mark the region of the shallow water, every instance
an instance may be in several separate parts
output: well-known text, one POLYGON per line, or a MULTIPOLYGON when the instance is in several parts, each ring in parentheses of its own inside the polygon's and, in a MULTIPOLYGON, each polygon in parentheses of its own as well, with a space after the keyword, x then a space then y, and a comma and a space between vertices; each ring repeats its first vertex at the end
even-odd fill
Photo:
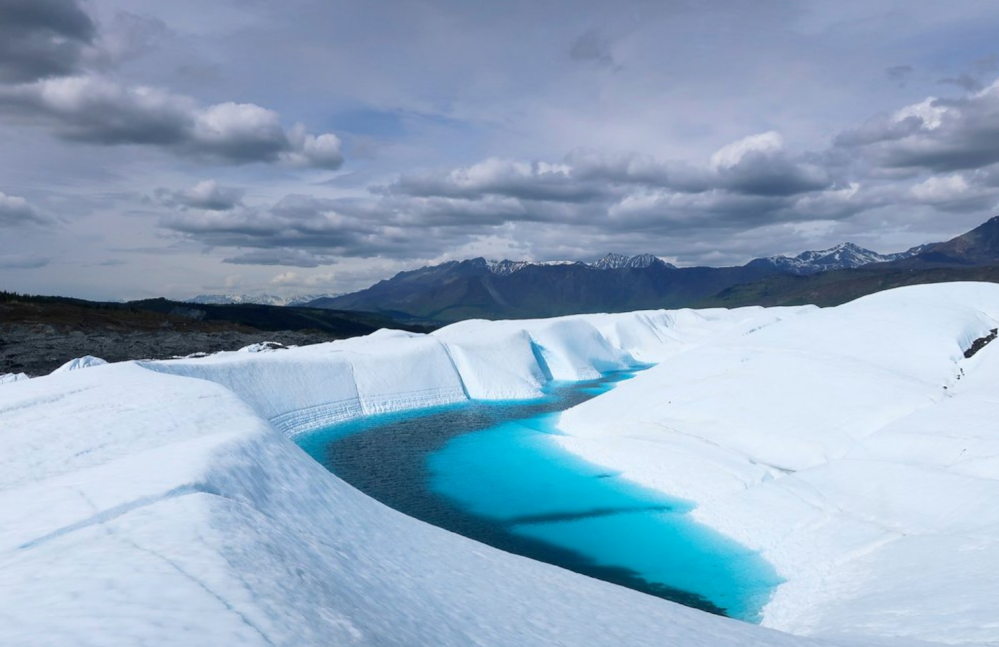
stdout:
POLYGON ((337 425, 297 438, 300 445, 327 468, 362 491, 401 512, 496 547, 708 611, 754 622, 779 580, 771 566, 758 555, 693 521, 689 514, 694 504, 639 487, 606 470, 581 460, 561 449, 553 439, 559 412, 611 389, 616 382, 633 377, 633 373, 618 372, 590 382, 550 385, 544 398, 527 402, 471 403, 377 416, 337 425))

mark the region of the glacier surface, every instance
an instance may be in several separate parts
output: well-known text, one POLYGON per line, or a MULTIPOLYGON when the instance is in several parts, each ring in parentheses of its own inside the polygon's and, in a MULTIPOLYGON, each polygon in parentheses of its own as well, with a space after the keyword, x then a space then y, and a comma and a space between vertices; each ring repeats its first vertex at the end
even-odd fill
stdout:
POLYGON ((994 421, 999 352, 994 344, 967 360, 962 351, 999 322, 999 285, 948 284, 891 290, 834 309, 794 308, 646 312, 517 322, 463 322, 429 335, 384 331, 362 338, 275 352, 223 353, 199 359, 111 364, 3 385, 0 402, 0 644, 25 645, 312 645, 913 645, 920 641, 983 646, 998 640, 999 544, 999 431, 994 421), (786 579, 764 612, 764 628, 719 618, 498 551, 401 515, 366 497, 324 470, 288 439, 298 433, 362 415, 463 401, 534 397, 549 379, 573 380, 648 361, 658 365, 560 417, 566 449, 664 492, 698 502, 697 519, 763 553, 786 579))

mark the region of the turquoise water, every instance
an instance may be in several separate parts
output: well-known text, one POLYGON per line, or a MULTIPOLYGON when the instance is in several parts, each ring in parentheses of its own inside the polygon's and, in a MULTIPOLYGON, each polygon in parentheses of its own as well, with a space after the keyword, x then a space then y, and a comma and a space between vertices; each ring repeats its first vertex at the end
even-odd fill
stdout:
POLYGON ((302 447, 337 475, 377 499, 409 515, 497 547, 718 614, 754 622, 780 579, 763 558, 695 521, 689 515, 695 504, 636 486, 612 472, 579 459, 561 449, 555 441, 558 412, 598 395, 634 374, 618 372, 588 383, 550 385, 544 398, 530 402, 474 403, 373 417, 334 426, 298 439, 302 447))

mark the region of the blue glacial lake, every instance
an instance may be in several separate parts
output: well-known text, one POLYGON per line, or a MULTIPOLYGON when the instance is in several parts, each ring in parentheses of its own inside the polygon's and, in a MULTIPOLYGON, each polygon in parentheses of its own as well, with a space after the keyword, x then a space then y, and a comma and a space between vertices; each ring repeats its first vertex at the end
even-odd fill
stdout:
POLYGON ((507 551, 717 614, 754 622, 780 580, 771 566, 756 553, 695 522, 689 514, 696 504, 636 486, 610 471, 577 458, 561 449, 554 440, 559 412, 601 394, 635 373, 617 372, 589 382, 551 384, 543 398, 529 401, 477 402, 370 417, 325 428, 295 439, 308 453, 342 479, 381 502, 408 515, 507 551))

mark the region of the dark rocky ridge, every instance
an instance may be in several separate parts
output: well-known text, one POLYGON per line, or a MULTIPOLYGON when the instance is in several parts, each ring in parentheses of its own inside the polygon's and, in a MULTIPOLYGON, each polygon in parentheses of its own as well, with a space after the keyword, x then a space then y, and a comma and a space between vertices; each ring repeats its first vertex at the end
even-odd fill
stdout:
POLYGON ((163 359, 203 352, 210 353, 235 350, 258 342, 275 341, 285 345, 305 345, 331 341, 334 337, 321 333, 311 333, 298 331, 248 332, 158 331, 154 332, 104 331, 73 331, 66 333, 46 325, 0 324, 0 374, 24 372, 30 376, 45 375, 74 358, 91 355, 113 362, 137 359, 163 359))
MULTIPOLYGON (((32 297, 0 292, 0 374, 24 372, 31 376, 45 375, 73 358, 91 355, 113 362, 134 359, 162 359, 196 353, 235 350, 251 344, 272 341, 287 345, 306 345, 366 334, 383 327, 404 328, 390 319, 362 313, 335 313, 319 310, 257 305, 225 306, 196 306, 160 299, 127 303, 100 303, 56 297, 32 297)), ((410 330, 425 330, 421 328, 404 327, 410 330)))

